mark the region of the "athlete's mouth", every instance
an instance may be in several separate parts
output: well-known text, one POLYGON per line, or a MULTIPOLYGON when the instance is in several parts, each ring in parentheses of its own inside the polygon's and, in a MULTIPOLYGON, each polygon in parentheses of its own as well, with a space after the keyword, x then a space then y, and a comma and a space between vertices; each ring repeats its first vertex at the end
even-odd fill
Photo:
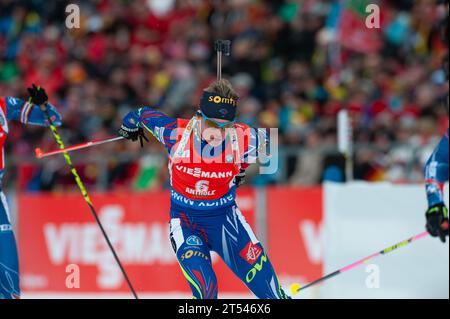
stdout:
POLYGON ((220 132, 214 133, 208 132, 205 137, 205 141, 212 146, 217 146, 221 144, 223 140, 222 135, 220 132))

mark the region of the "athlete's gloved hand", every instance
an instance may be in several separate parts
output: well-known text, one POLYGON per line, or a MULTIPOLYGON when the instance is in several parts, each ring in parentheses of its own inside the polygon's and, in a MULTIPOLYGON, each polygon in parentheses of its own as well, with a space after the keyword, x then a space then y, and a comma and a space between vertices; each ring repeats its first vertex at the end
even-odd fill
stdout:
POLYGON ((449 225, 448 210, 443 203, 439 203, 428 208, 426 215, 427 225, 426 223, 426 228, 430 235, 434 237, 439 237, 444 244, 446 241, 446 237, 449 236, 449 228, 448 230, 449 225))
POLYGON ((48 101, 48 97, 45 91, 42 87, 38 87, 34 84, 31 85, 33 86, 27 89, 29 93, 30 97, 30 101, 34 104, 39 105, 39 106, 47 103, 48 101))
POLYGON ((140 123, 138 115, 134 112, 130 112, 124 117, 123 122, 120 129, 118 130, 118 134, 123 137, 132 141, 136 141, 139 139, 142 148, 143 146, 143 139, 145 139, 148 143, 148 139, 146 137, 142 128, 139 124, 140 123))
MULTIPOLYGON (((55 126, 58 127, 62 125, 62 118, 54 106, 48 103, 48 96, 44 88, 38 87, 34 84, 32 84, 32 87, 28 88, 29 96, 29 103, 39 106, 42 111, 47 113, 48 117, 55 126)), ((38 125, 42 125, 42 120, 37 119, 33 118, 33 112, 29 118, 27 123, 38 125)), ((43 123, 48 127, 50 123, 46 118, 43 123)))
POLYGON ((238 187, 242 185, 245 181, 245 170, 243 169, 241 169, 239 173, 235 176, 235 181, 236 187, 238 187))

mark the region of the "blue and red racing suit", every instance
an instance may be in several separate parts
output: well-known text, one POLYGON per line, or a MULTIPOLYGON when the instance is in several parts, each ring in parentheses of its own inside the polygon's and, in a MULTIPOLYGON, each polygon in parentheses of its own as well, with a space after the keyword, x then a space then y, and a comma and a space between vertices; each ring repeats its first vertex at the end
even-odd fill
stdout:
POLYGON ((440 204, 444 202, 443 189, 445 183, 449 178, 449 129, 447 131, 431 155, 426 163, 425 167, 426 189, 427 196, 428 202, 428 206, 431 207, 437 204, 440 204))
MULTIPOLYGON (((24 124, 42 125, 43 126, 48 124, 43 113, 38 106, 29 103, 20 99, 9 97, 0 97, 0 200, 0 295, 0 299, 10 299, 20 297, 19 274, 19 267, 16 243, 9 214, 8 205, 2 189, 2 180, 4 173, 5 163, 4 144, 9 132, 8 121, 13 120, 19 121, 24 124)), ((61 118, 52 105, 48 106, 50 118, 54 119, 54 124, 58 126, 61 125, 61 118)))
POLYGON ((233 272, 259 298, 289 298, 283 290, 264 249, 235 203, 236 191, 235 176, 242 169, 247 168, 257 155, 259 142, 267 139, 261 130, 255 130, 243 124, 235 124, 235 130, 230 130, 220 145, 212 146, 201 137, 201 118, 195 115, 191 120, 172 118, 147 106, 126 114, 124 125, 131 127, 139 126, 148 130, 164 145, 170 155, 168 165, 171 185, 170 238, 182 271, 191 288, 194 298, 203 299, 218 298, 218 286, 211 260, 211 251, 215 251, 233 272))

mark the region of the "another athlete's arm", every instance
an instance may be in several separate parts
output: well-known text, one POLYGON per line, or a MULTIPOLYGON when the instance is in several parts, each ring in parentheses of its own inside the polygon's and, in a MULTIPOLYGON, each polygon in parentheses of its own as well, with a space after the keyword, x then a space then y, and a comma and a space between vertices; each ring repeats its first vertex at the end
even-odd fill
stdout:
POLYGON ((427 224, 426 226, 429 233, 434 237, 440 237, 441 241, 445 243, 446 238, 449 234, 448 210, 444 203, 443 192, 444 183, 449 180, 449 133, 448 130, 446 134, 442 139, 428 160, 425 166, 426 188, 428 207, 426 214, 427 224))
MULTIPOLYGON (((21 99, 7 96, 5 97, 6 111, 6 115, 8 120, 18 121, 24 124, 29 124, 43 126, 50 126, 45 116, 38 105, 33 104, 29 101, 25 101, 21 99)), ((50 117, 55 125, 56 126, 61 126, 61 116, 53 105, 47 103, 47 106, 50 117)))

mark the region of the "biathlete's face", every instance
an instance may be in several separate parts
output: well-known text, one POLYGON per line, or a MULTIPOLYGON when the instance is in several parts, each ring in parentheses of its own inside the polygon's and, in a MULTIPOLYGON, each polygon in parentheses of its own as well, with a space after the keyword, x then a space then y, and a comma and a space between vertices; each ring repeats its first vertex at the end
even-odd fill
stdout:
POLYGON ((221 119, 209 118, 202 114, 202 127, 201 131, 202 137, 207 143, 214 147, 220 145, 225 138, 225 130, 234 126, 234 121, 231 122, 226 120, 221 119))
POLYGON ((204 124, 209 128, 215 128, 219 129, 224 130, 227 128, 230 128, 234 126, 235 121, 230 121, 222 119, 210 118, 205 115, 202 113, 201 113, 203 120, 204 124))

